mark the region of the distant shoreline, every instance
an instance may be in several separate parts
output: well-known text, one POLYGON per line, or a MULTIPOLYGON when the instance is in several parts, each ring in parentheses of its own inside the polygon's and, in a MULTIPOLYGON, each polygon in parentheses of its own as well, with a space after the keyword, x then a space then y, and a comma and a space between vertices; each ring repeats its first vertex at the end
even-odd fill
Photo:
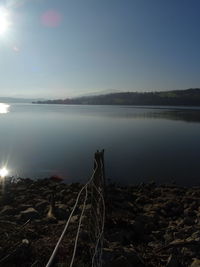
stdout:
MULTIPOLYGON (((162 105, 154 104, 150 105, 146 104, 140 105, 134 104, 130 105, 132 104, 73 104, 49 103, 44 103, 39 101, 37 102, 28 103, 28 104, 41 105, 55 105, 72 106, 117 106, 115 107, 119 106, 139 108, 159 109, 173 109, 182 110, 180 109, 187 110, 200 110, 200 104, 199 106, 195 105, 162 105)), ((24 104, 23 102, 22 104, 24 104)))
POLYGON ((133 92, 113 93, 109 94, 94 96, 74 98, 60 99, 40 101, 35 101, 31 103, 36 104, 53 104, 76 105, 123 105, 128 106, 126 105, 137 106, 193 106, 200 107, 200 91, 199 87, 194 89, 178 90, 173 91, 157 92, 144 92, 146 93, 133 92))

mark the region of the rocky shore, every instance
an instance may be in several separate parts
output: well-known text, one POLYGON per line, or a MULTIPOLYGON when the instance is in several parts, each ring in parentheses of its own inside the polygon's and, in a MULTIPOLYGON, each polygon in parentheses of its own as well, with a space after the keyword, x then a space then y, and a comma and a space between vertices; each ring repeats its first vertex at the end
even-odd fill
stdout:
MULTIPOLYGON (((110 267, 145 267, 157 267, 161 266, 172 267, 186 266, 195 267, 200 266, 200 187, 193 187, 189 188, 172 185, 157 185, 152 183, 135 186, 123 186, 111 185, 107 186, 105 195, 106 207, 106 215, 103 250, 103 266, 110 267)), ((7 181, 5 184, 1 183, 0 206, 0 266, 19 267, 45 267, 68 218, 82 184, 67 184, 51 179, 34 180, 28 179, 20 179, 16 181, 7 181)), ((79 207, 72 218, 69 229, 59 249, 54 266, 69 266, 77 227, 78 215, 80 211, 79 207)), ((89 252, 88 227, 82 228, 74 266, 91 266, 89 252)), ((85 220, 87 216, 86 211, 85 220)))

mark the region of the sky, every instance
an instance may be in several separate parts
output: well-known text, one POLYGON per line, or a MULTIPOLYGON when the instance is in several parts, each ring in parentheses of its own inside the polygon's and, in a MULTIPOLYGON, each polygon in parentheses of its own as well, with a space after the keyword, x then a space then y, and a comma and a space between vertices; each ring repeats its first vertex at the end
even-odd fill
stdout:
POLYGON ((152 91, 182 89, 200 87, 200 0, 194 0, 52 0, 0 0, 0 24, 2 20, 2 10, 6 11, 9 24, 6 30, 0 34, 0 96, 43 98, 64 98, 87 94, 91 92, 110 92, 110 90, 133 91, 152 91))

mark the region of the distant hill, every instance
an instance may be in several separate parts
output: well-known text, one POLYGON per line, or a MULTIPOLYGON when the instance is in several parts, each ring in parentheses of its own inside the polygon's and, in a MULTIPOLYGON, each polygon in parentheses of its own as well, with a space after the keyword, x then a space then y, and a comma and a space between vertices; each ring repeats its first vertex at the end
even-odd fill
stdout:
POLYGON ((200 88, 191 88, 192 89, 156 92, 141 92, 143 93, 135 92, 129 92, 113 93, 104 95, 92 96, 88 96, 76 98, 61 99, 44 101, 37 101, 32 103, 47 104, 71 104, 94 105, 172 105, 200 106, 200 88))
POLYGON ((3 102, 8 103, 32 103, 34 101, 44 101, 44 99, 39 98, 35 99, 31 98, 33 99, 27 98, 29 99, 24 98, 20 98, 6 97, 0 97, 0 102, 3 103, 1 102, 5 103, 3 102))
POLYGON ((95 91, 87 92, 84 94, 80 94, 73 97, 74 98, 89 97, 93 96, 106 95, 116 93, 126 92, 127 91, 123 91, 118 89, 108 89, 104 90, 99 90, 95 91))

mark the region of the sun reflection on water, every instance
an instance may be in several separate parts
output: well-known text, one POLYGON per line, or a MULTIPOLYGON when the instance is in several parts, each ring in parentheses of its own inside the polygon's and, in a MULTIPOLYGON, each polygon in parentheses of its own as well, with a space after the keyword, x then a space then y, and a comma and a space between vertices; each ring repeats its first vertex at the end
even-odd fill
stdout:
POLYGON ((0 114, 5 114, 9 112, 9 109, 10 105, 4 103, 0 103, 0 114))
POLYGON ((0 169, 0 178, 5 178, 8 174, 9 172, 6 167, 4 167, 0 169))

